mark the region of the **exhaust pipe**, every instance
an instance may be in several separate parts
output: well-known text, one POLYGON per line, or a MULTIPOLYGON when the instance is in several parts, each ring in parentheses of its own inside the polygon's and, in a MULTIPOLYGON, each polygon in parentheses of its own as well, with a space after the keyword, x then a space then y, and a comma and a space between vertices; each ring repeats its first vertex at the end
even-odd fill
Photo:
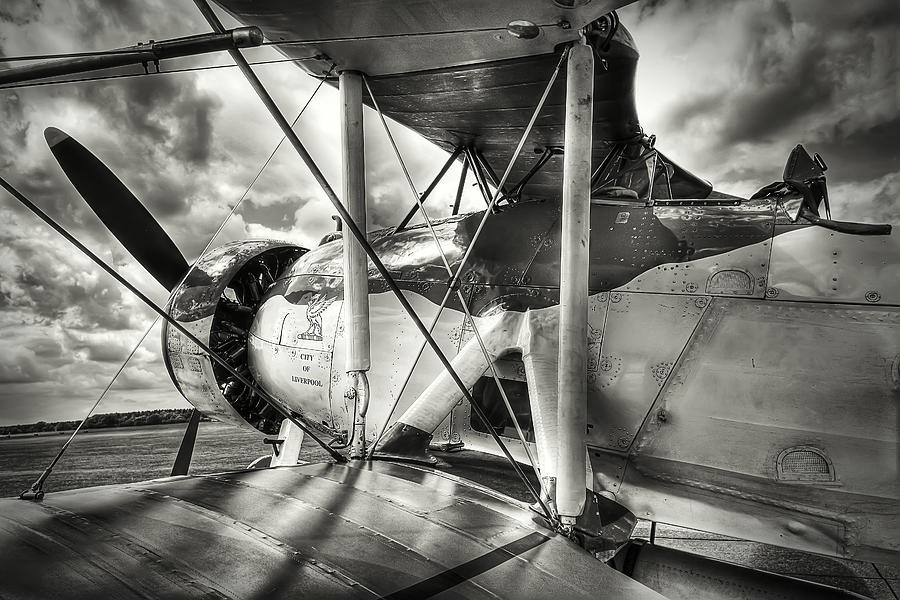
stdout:
POLYGON ((716 560, 682 551, 650 544, 643 540, 634 539, 626 543, 608 563, 614 568, 671 600, 758 600, 762 599, 783 600, 787 598, 795 600, 865 600, 864 596, 825 585, 716 560))

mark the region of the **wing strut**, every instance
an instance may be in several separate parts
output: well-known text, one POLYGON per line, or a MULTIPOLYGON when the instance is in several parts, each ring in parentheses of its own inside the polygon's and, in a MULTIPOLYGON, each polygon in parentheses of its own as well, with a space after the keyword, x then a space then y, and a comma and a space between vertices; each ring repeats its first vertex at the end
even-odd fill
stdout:
MULTIPOLYGON (((250 66, 239 50, 231 49, 229 53, 297 152, 340 216, 346 227, 364 250, 383 279, 444 367, 446 371, 479 418, 484 424, 534 499, 543 507, 545 506, 540 496, 495 431, 489 425, 489 420, 483 410, 475 401, 467 386, 460 378, 447 357, 402 292, 385 266, 334 191, 321 171, 250 66)), ((215 32, 221 33, 224 28, 206 0, 194 0, 195 4, 206 19, 215 32)), ((494 204, 513 165, 509 165, 493 202, 494 204)), ((529 131, 537 116, 536 114, 529 125, 529 131)), ((452 282, 457 283, 459 278, 457 273, 452 282)), ((549 90, 542 99, 542 105, 549 90)), ((526 142, 523 137, 520 146, 526 142)))
POLYGON ((325 443, 311 432, 309 427, 304 423, 301 416, 286 408, 251 380, 237 371, 234 367, 155 303, 50 217, 0 175, 0 186, 7 190, 12 196, 89 258, 183 335, 209 355, 210 359, 218 364, 239 381, 256 393, 284 417, 290 420, 318 443, 332 458, 341 463, 346 462, 346 458, 325 443))
MULTIPOLYGON (((394 231, 394 233, 403 230, 419 209, 419 202, 424 203, 436 187, 452 164, 463 151, 463 147, 456 147, 440 170, 429 185, 422 194, 419 200, 410 209, 404 218, 394 231)), ((379 115, 383 114, 379 110, 379 115)))
POLYGON ((572 527, 584 510, 585 498, 585 437, 587 417, 587 364, 588 282, 590 235, 590 198, 593 90, 593 50, 582 37, 582 43, 577 43, 570 49, 567 72, 560 286, 558 409, 558 444, 556 504, 563 526, 572 527))
POLYGON ((192 412, 172 468, 171 475, 174 476, 187 475, 191 461, 197 433, 201 417, 200 411, 195 408, 192 412))
MULTIPOLYGON (((344 299, 343 308, 346 337, 346 371, 347 377, 345 397, 355 403, 353 430, 350 454, 351 458, 364 458, 366 454, 365 441, 369 388, 367 372, 370 368, 370 331, 368 285, 368 260, 360 241, 355 240, 351 227, 344 227, 342 231, 343 243, 343 271, 344 299)), ((364 140, 362 93, 362 74, 355 71, 340 71, 339 77, 340 111, 343 181, 343 195, 354 226, 364 232, 366 227, 365 145, 364 140)))

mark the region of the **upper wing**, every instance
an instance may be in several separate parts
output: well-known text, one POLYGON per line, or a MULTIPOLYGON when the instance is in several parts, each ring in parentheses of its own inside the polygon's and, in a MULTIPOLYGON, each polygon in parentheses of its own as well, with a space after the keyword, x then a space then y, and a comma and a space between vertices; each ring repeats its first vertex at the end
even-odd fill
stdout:
MULTIPOLYGON (((580 28, 633 0, 597 0, 567 9, 563 6, 582 4, 574 0, 524 0, 490 3, 479 0, 457 0, 451 3, 434 0, 320 0, 293 2, 286 0, 216 0, 243 23, 259 26, 278 48, 314 75, 323 75, 335 64, 337 70, 359 70, 367 75, 379 106, 387 115, 448 150, 461 146, 473 146, 494 170, 503 172, 561 56, 562 44, 577 39, 580 28), (533 39, 516 38, 507 31, 507 25, 516 19, 539 25, 540 33, 533 39)), ((613 142, 633 140, 641 134, 634 102, 634 75, 638 55, 630 34, 620 25, 611 40, 591 39, 597 55, 594 78, 593 163, 598 166, 613 142)), ((559 77, 507 181, 511 188, 527 174, 544 148, 564 145, 565 76, 559 77)), ((524 197, 557 197, 560 193, 562 160, 551 159, 524 187, 524 197)))

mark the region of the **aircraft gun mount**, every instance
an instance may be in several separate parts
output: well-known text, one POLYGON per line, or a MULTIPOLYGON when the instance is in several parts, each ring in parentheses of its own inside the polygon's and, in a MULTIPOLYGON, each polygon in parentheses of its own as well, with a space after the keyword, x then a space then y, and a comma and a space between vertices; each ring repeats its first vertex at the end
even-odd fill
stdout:
MULTIPOLYGON (((294 260, 306 252, 303 248, 273 241, 229 243, 205 255, 197 264, 181 286, 173 294, 168 307, 172 316, 244 376, 251 377, 247 359, 247 338, 251 323, 266 291, 294 260)), ((171 377, 182 394, 203 413, 243 427, 251 426, 267 434, 277 433, 283 417, 270 405, 247 386, 211 359, 209 355, 167 323, 163 329, 164 357, 171 377)))

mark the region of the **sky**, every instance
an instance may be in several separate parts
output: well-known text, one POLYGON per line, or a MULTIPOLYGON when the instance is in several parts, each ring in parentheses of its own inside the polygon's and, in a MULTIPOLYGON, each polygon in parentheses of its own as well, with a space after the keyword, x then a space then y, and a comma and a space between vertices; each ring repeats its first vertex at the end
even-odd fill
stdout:
MULTIPOLYGON (((779 178, 789 151, 799 142, 826 160, 834 218, 900 224, 900 8, 896 0, 837 2, 830 0, 649 0, 618 11, 640 50, 636 93, 638 113, 645 132, 658 135, 657 148, 724 192, 745 196, 779 178)), ((70 185, 47 148, 42 132, 50 125, 65 130, 100 157, 148 207, 190 261, 201 252, 279 143, 282 134, 235 68, 0 90, 0 173, 158 303, 165 302, 165 292, 106 231, 70 185)), ((0 191, 0 424, 81 418, 154 322, 154 314, 7 195, 0 191)), ((184 0, 81 0, 77 2, 5 0, 0 8, 0 57, 100 50, 209 31, 191 2, 184 0)), ((213 244, 248 238, 283 238, 309 248, 333 228, 332 209, 292 149, 286 143, 274 156, 213 244)), ((188 406, 171 384, 162 364, 158 325, 146 337, 97 409, 102 412, 188 406)), ((369 229, 396 224, 412 202, 410 193, 375 113, 368 112, 366 119, 369 229)), ((323 85, 298 123, 299 134, 335 189, 340 189, 337 92, 323 85)), ((290 120, 310 97, 318 83, 290 64, 258 66, 256 71, 290 120)), ((445 160, 445 153, 396 124, 392 129, 420 192, 445 160)), ((449 213, 457 184, 453 169, 430 201, 436 217, 449 213)), ((231 64, 227 56, 205 56, 164 63, 164 69, 231 64)), ((246 51, 249 60, 281 58, 269 48, 246 51)), ((468 188, 462 210, 479 208, 475 190, 468 188)))

